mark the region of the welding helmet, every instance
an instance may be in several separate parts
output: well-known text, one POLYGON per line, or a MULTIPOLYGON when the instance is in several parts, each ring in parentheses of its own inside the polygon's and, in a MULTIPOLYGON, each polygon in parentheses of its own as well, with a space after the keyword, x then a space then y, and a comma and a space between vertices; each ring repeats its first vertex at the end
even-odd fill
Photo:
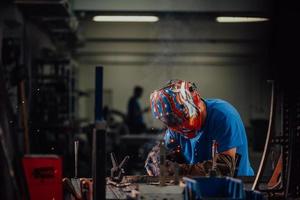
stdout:
POLYGON ((180 80, 173 80, 168 82, 166 86, 158 90, 156 90, 150 95, 151 109, 153 117, 161 121, 170 129, 183 135, 187 138, 191 138, 195 137, 197 132, 202 126, 202 115, 200 107, 201 100, 200 95, 196 89, 195 84, 188 81, 180 80))

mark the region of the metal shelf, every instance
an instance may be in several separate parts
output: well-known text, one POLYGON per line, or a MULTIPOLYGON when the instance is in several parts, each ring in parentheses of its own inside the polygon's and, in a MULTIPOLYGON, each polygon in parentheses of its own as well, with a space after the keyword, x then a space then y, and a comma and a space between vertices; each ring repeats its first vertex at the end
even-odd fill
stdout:
POLYGON ((68 1, 64 0, 49 0, 45 1, 41 0, 15 0, 15 4, 18 5, 25 15, 29 16, 44 17, 70 17, 71 15, 71 10, 68 1))
POLYGON ((40 27, 44 28, 55 41, 62 41, 66 43, 73 44, 78 40, 77 30, 78 26, 78 21, 76 17, 72 11, 69 1, 65 0, 15 0, 14 2, 20 9, 24 15, 26 17, 37 23, 40 27))

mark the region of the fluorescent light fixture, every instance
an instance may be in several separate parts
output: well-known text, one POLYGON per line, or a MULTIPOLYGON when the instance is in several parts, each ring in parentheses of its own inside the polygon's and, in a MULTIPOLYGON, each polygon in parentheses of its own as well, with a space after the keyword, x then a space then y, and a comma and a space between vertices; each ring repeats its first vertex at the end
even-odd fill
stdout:
POLYGON ((93 19, 93 21, 98 22, 156 22, 160 19, 156 16, 94 16, 93 19))
POLYGON ((259 22, 266 21, 270 20, 268 18, 258 17, 233 17, 221 16, 216 18, 216 21, 222 23, 236 23, 253 22, 259 22))

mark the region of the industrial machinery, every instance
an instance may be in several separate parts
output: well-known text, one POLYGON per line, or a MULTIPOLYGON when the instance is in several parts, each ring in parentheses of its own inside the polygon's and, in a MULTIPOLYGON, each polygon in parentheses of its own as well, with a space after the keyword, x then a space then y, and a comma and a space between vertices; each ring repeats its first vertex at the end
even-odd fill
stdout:
POLYGON ((299 157, 300 147, 300 94, 299 90, 293 89, 284 85, 280 85, 272 82, 272 89, 270 113, 268 131, 263 154, 257 175, 253 184, 252 189, 256 189, 261 191, 267 193, 269 198, 274 199, 279 199, 300 198, 300 181, 299 179, 300 175, 299 171, 300 163, 299 157), (261 180, 267 163, 270 157, 273 161, 273 173, 268 184, 261 184, 261 180), (272 158, 276 147, 279 154, 276 159, 272 158))

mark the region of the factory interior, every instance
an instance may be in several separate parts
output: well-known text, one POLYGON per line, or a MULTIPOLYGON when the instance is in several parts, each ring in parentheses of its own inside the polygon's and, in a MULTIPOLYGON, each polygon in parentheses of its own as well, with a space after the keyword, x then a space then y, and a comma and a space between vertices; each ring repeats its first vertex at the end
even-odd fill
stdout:
POLYGON ((0 178, 0 200, 94 200, 111 199, 168 200, 237 199, 241 200, 286 199, 300 199, 300 90, 298 66, 299 62, 300 31, 297 27, 299 17, 299 7, 296 1, 260 0, 151 0, 1 0, 0 5, 0 178), (189 124, 195 115, 200 120, 197 128, 189 124), (229 118, 214 118, 216 111, 229 118), (168 148, 173 141, 175 137, 176 147, 168 148), (183 101, 179 109, 176 105, 179 101, 183 101))

